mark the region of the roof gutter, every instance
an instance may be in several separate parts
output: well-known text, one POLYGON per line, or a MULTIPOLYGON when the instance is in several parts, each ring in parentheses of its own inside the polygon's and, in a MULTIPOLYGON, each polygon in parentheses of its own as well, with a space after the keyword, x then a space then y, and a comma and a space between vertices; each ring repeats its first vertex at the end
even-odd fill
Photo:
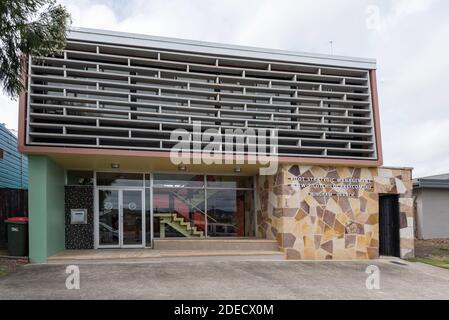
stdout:
POLYGON ((418 179, 413 182, 413 188, 415 189, 430 188, 445 189, 449 189, 449 180, 428 179, 427 179, 418 179))

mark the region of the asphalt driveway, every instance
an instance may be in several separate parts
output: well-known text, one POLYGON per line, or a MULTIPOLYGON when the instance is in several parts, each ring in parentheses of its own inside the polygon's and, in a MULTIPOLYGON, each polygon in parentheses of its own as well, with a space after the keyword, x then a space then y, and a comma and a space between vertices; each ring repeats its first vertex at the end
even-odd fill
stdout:
POLYGON ((83 263, 79 265, 80 275, 80 289, 67 290, 66 285, 66 265, 61 264, 31 265, 20 268, 17 272, 0 278, 0 299, 449 299, 449 270, 442 269, 418 263, 391 262, 390 260, 378 260, 374 262, 317 262, 229 259, 225 257, 209 257, 188 259, 165 259, 140 262, 83 263), (380 290, 368 290, 365 283, 368 276, 365 272, 367 267, 374 264, 380 269, 380 290))

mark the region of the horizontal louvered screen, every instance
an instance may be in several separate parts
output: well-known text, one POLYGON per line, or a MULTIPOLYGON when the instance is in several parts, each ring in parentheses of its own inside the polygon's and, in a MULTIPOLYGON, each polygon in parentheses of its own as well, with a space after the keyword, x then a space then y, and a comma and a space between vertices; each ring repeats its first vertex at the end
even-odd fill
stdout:
MULTIPOLYGON (((177 143, 169 139, 173 129, 181 128, 191 131, 195 122, 201 122, 202 131, 212 128, 219 129, 224 138, 228 129, 277 129, 279 156, 299 156, 360 159, 376 159, 375 135, 373 126, 369 74, 368 70, 362 70, 243 58, 130 47, 97 43, 88 43, 69 40, 63 56, 46 58, 42 60, 31 59, 30 70, 27 128, 27 144, 31 145, 168 151, 177 143)), ((244 149, 247 154, 251 149, 244 149)))

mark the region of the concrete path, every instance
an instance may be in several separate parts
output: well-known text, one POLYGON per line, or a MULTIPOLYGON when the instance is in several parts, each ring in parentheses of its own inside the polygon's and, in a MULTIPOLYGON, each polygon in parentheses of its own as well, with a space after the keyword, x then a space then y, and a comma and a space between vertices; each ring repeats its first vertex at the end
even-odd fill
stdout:
POLYGON ((324 262, 282 261, 258 259, 247 260, 241 257, 193 257, 189 258, 167 258, 136 262, 86 263, 79 264, 81 289, 77 290, 66 290, 66 264, 29 265, 10 275, 0 278, 0 299, 449 299, 449 270, 437 268, 418 263, 408 263, 397 260, 384 260, 356 262, 324 262), (365 271, 369 265, 377 265, 380 270, 380 290, 368 290, 365 283, 368 276, 365 271))

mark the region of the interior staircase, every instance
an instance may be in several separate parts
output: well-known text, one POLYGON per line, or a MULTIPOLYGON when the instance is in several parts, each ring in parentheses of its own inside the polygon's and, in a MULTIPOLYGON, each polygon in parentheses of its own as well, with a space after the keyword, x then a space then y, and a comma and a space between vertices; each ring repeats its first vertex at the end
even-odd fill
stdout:
POLYGON ((202 238, 205 236, 204 231, 200 230, 190 221, 186 221, 184 217, 175 213, 154 213, 154 216, 159 218, 161 236, 160 234, 160 238, 165 238, 165 223, 171 227, 181 234, 186 237, 191 237, 202 238))

